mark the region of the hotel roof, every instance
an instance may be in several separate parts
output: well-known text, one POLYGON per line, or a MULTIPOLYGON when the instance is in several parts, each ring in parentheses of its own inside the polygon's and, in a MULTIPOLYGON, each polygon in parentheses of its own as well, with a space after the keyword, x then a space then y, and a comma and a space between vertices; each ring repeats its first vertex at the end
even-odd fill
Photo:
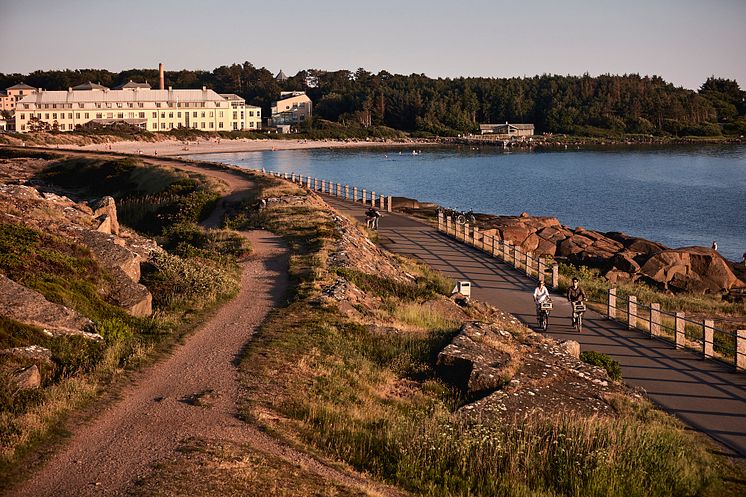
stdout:
POLYGON ((6 89, 9 90, 32 89, 30 90, 37 89, 22 82, 20 83, 15 85, 8 88, 6 89))
POLYGON ((135 88, 137 89, 92 91, 44 91, 36 92, 24 97, 19 103, 28 104, 32 103, 37 104, 99 102, 192 102, 225 101, 227 100, 211 89, 186 89, 164 90, 135 88))
POLYGON ((138 88, 151 89, 151 85, 150 84, 146 82, 144 83, 134 82, 131 80, 127 81, 129 82, 114 87, 115 90, 124 89, 131 89, 138 88))
POLYGON ((108 88, 102 85, 93 83, 92 82, 88 82, 83 84, 72 87, 72 90, 80 91, 85 90, 107 90, 108 88))

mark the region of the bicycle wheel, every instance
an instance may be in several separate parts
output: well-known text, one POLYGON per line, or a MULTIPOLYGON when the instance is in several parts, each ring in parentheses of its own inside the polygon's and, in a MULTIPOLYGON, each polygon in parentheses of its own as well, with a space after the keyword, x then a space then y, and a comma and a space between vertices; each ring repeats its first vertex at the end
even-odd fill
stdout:
POLYGON ((468 218, 468 220, 470 224, 474 224, 476 223, 476 219, 474 215, 469 215, 468 218))
POLYGON ((579 333, 582 332, 582 313, 580 314, 578 314, 576 320, 575 319, 575 324, 576 328, 579 333))
POLYGON ((549 315, 546 311, 544 314, 543 320, 543 324, 542 327, 543 331, 546 331, 548 329, 549 315))
POLYGON ((464 215, 463 214, 459 214, 456 218, 456 222, 461 225, 463 225, 466 223, 466 219, 464 215))

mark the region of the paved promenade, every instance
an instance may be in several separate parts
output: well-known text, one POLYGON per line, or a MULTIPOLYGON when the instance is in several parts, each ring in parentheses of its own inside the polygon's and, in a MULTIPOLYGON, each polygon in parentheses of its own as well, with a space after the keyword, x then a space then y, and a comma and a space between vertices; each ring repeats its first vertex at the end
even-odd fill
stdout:
MULTIPOLYGON (((644 388, 653 401, 692 427, 709 435, 723 444, 726 453, 746 457, 746 373, 736 373, 732 368, 714 361, 706 361, 687 351, 677 350, 666 342, 648 338, 638 332, 630 330, 592 311, 587 312, 583 332, 579 334, 570 325, 570 308, 564 298, 556 298, 547 334, 559 340, 571 339, 579 341, 582 350, 594 350, 608 354, 621 363, 624 380, 629 384, 644 388)), ((381 245, 393 252, 415 257, 453 278, 472 281, 472 296, 513 314, 536 330, 535 312, 532 297, 535 282, 506 264, 446 236, 430 226, 404 215, 386 213, 380 224, 379 237, 381 245)), ((364 206, 324 195, 325 199, 338 210, 364 223, 364 206)))

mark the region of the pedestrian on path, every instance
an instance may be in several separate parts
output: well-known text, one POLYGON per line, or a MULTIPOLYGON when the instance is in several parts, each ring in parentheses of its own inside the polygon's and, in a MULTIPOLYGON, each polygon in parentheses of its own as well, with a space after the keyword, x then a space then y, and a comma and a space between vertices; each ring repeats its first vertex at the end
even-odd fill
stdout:
POLYGON ((718 245, 716 241, 713 241, 712 244, 711 248, 716 251, 718 250, 718 245))

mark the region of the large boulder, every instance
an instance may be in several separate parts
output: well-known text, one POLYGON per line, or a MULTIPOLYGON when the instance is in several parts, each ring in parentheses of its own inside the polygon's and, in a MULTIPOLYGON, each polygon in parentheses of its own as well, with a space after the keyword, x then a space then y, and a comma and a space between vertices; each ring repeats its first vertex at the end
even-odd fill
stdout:
POLYGON ((735 276, 728 263, 717 251, 702 247, 686 247, 684 248, 666 250, 650 258, 642 267, 640 272, 652 281, 659 283, 662 287, 670 290, 697 293, 716 293, 730 290, 731 288, 744 286, 744 283, 735 276))
POLYGON ((53 335, 78 335, 93 339, 100 340, 101 336, 93 332, 94 326, 92 321, 73 310, 62 305, 50 302, 41 294, 19 284, 3 275, 0 275, 0 314, 9 318, 31 326, 38 327, 53 335))
POLYGON ((14 373, 11 380, 17 389, 24 390, 40 388, 42 380, 41 373, 37 365, 35 364, 22 369, 14 373))
POLYGON ((93 211, 93 215, 99 222, 98 231, 100 231, 111 234, 119 234, 120 228, 118 220, 115 200, 109 196, 105 196, 100 199, 90 202, 89 205, 93 211))
POLYGON ((468 323, 462 327, 458 335, 439 353, 436 364, 436 369, 439 375, 445 381, 460 390, 466 397, 471 398, 481 397, 501 388, 511 377, 504 373, 504 369, 511 364, 512 358, 509 348, 497 348, 495 344, 508 341, 511 336, 508 332, 499 329, 494 325, 478 323, 468 323))

